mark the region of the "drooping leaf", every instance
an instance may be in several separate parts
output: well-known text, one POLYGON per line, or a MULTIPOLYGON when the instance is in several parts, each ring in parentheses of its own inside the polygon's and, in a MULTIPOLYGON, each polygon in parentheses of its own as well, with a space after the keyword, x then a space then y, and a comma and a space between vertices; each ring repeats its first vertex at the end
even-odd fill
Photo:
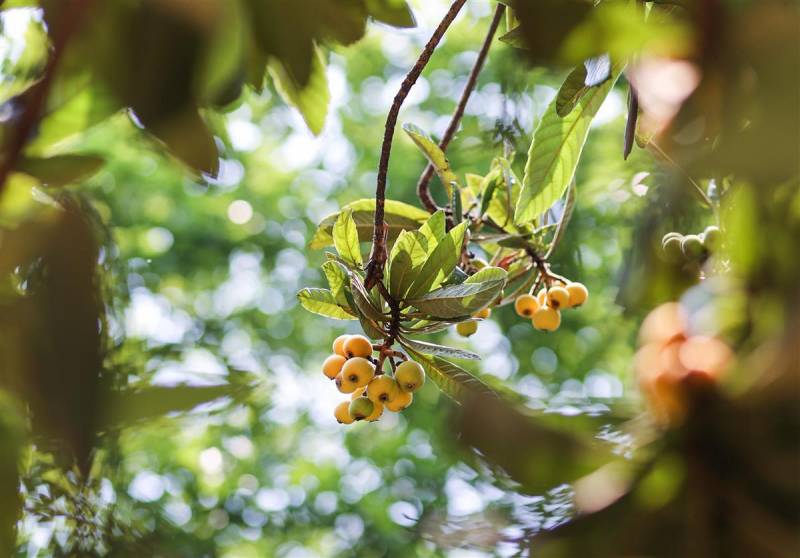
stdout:
POLYGON ((421 353, 442 357, 446 357, 470 360, 480 360, 480 356, 470 351, 416 340, 406 337, 402 337, 402 342, 409 347, 421 353))
POLYGON ((424 263, 408 292, 407 297, 411 299, 419 297, 440 285, 451 272, 459 260, 466 230, 467 222, 462 222, 445 235, 424 263))
MULTIPOLYGON (((420 227, 430 216, 426 211, 406 203, 393 200, 385 200, 385 220, 388 227, 388 241, 394 241, 402 230, 414 230, 420 227)), ((361 199, 345 205, 341 211, 350 210, 356 225, 359 241, 366 242, 372 240, 374 221, 375 199, 361 199)), ((310 243, 310 247, 316 249, 327 247, 333 244, 332 230, 340 212, 328 216, 323 219, 310 243)))
POLYGON ((394 244, 390 255, 388 267, 388 288, 391 295, 396 298, 402 299, 416 276, 416 272, 423 264, 427 256, 427 238, 419 231, 402 231, 394 244))
POLYGON ((278 92, 285 101, 298 109, 309 128, 316 135, 320 134, 325 123, 330 99, 330 95, 326 73, 326 66, 325 57, 321 49, 317 47, 312 60, 311 71, 308 81, 305 85, 300 85, 293 80, 280 61, 276 59, 272 60, 269 65, 269 71, 278 92))
POLYGON ((297 293, 298 300, 305 309, 313 313, 334 319, 347 320, 356 319, 355 315, 338 304, 332 293, 328 289, 310 288, 305 288, 297 293))
POLYGON ((569 114, 589 88, 585 84, 587 73, 586 67, 582 62, 574 68, 567 77, 561 86, 556 96, 556 111, 557 115, 563 118, 569 114))
POLYGON ((322 264, 322 269, 328 282, 330 290, 336 302, 341 306, 349 306, 347 299, 344 294, 345 288, 349 286, 348 270, 344 265, 336 261, 330 260, 322 264))
POLYGON ((586 70, 586 75, 584 85, 587 87, 594 87, 599 85, 611 78, 611 61, 608 54, 604 54, 599 56, 587 59, 583 64, 586 70))
POLYGON ((465 282, 459 285, 450 285, 434 290, 419 298, 407 300, 407 303, 424 313, 437 318, 454 318, 471 315, 489 305, 500 293, 505 283, 505 278, 480 282, 465 282))
POLYGON ((466 279, 464 282, 468 284, 489 282, 492 281, 505 281, 508 274, 506 270, 502 268, 493 266, 487 266, 477 272, 466 279))
POLYGON ((564 192, 573 178, 589 131, 591 122, 616 81, 624 66, 616 63, 611 78, 601 86, 593 88, 582 97, 573 111, 564 118, 558 117, 555 99, 546 111, 534 134, 534 138, 529 151, 521 193, 516 207, 515 220, 516 224, 530 223, 550 207, 564 192))
POLYGON ((403 129, 423 153, 427 159, 433 166, 446 191, 449 200, 452 196, 452 183, 458 183, 456 175, 451 169, 449 162, 446 156, 435 142, 422 130, 418 127, 409 123, 403 124, 403 129))
POLYGON ((377 21, 396 27, 407 28, 411 28, 416 27, 416 21, 411 9, 405 0, 366 0, 367 10, 370 16, 377 21))
POLYGON ((110 392, 108 401, 107 410, 103 423, 105 428, 113 428, 123 426, 143 420, 162 417, 170 413, 187 412, 202 404, 210 403, 223 397, 231 397, 244 392, 242 386, 227 384, 211 386, 192 386, 188 385, 166 386, 150 386, 139 389, 128 389, 110 392))
POLYGON ((147 131, 151 132, 157 139, 163 142, 172 154, 197 173, 207 174, 211 176, 216 176, 219 169, 219 155, 217 146, 213 136, 206 123, 195 108, 188 108, 181 112, 173 114, 147 126, 147 131))
POLYGON ((422 365, 429 379, 433 381, 442 392, 458 403, 478 394, 483 394, 493 397, 498 397, 497 393, 484 382, 466 370, 448 361, 437 356, 428 356, 417 351, 403 340, 399 341, 415 361, 422 365))
POLYGON ((353 218, 352 210, 347 209, 340 213, 334 225, 332 233, 334 245, 340 257, 349 264, 354 267, 363 267, 363 261, 360 249, 357 226, 353 218))
POLYGON ((16 168, 20 172, 27 174, 36 178, 45 186, 60 186, 81 180, 97 172, 105 162, 102 157, 90 155, 56 155, 48 158, 28 157, 22 157, 16 168))
POLYGON ((354 274, 351 277, 351 292, 357 308, 360 313, 366 316, 371 320, 377 323, 389 321, 389 317, 381 312, 381 311, 373 302, 368 292, 359 277, 354 274))
POLYGON ((452 186, 452 192, 451 196, 450 205, 452 209, 452 216, 454 224, 459 224, 463 219, 462 196, 461 190, 455 182, 452 186))

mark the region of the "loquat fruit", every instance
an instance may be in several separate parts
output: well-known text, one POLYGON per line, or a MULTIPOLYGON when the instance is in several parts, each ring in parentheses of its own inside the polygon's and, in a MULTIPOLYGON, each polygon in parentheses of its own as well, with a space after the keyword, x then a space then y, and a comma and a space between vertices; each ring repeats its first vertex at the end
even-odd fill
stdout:
POLYGON ((345 340, 343 348, 347 358, 360 357, 367 357, 371 355, 373 350, 371 341, 363 335, 353 335, 345 340))
POLYGON ((480 310, 473 315, 473 317, 482 319, 486 319, 490 317, 491 313, 491 308, 487 307, 480 310))
POLYGON ((459 335, 463 337, 468 337, 472 335, 477 331, 478 327, 478 323, 473 321, 468 322, 461 322, 456 325, 456 330, 459 335))
POLYGON ((351 336, 346 334, 345 335, 341 335, 336 338, 333 343, 333 353, 341 356, 346 357, 346 354, 344 350, 344 344, 346 340, 351 336))
POLYGON ((702 235, 704 245, 706 249, 712 252, 716 251, 719 247, 721 240, 721 233, 719 227, 711 225, 707 227, 702 235))
POLYGON ((349 411, 350 402, 345 401, 340 403, 335 407, 334 411, 334 415, 337 421, 341 424, 350 424, 354 422, 354 418, 352 416, 349 411))
POLYGON ((686 235, 681 242, 681 249, 683 254, 687 259, 694 260, 699 259, 704 254, 705 248, 702 239, 697 235, 686 235))
POLYGON ((415 392, 425 383, 425 372, 422 366, 418 363, 414 361, 408 360, 399 364, 395 372, 395 380, 398 384, 401 390, 407 392, 415 392))
POLYGON ((568 307, 578 307, 585 303, 588 299, 589 294, 586 286, 579 282, 571 282, 565 287, 568 292, 569 298, 568 307))
POLYGON ((371 416, 375 409, 375 405, 371 400, 366 397, 359 397, 349 402, 349 413, 355 421, 359 421, 367 418, 371 416))
POLYGON ((662 242, 662 249, 665 260, 671 263, 677 263, 683 260, 684 257, 682 247, 682 236, 671 236, 673 237, 665 238, 662 242))
POLYGON ((547 298, 548 306, 554 309, 557 309, 569 306, 570 298, 570 293, 565 287, 559 286, 552 286, 547 292, 547 298))
POLYGON ((536 310, 538 310, 540 306, 538 299, 530 294, 522 294, 516 298, 514 305, 515 310, 518 315, 525 318, 530 318, 536 310))
POLYGON ((355 383, 348 380, 344 378, 343 374, 340 372, 334 379, 336 387, 342 393, 349 394, 355 391, 358 387, 355 383))
POLYGON ((374 407, 373 408, 373 412, 364 419, 371 422, 377 421, 382 415, 384 411, 384 404, 375 402, 373 402, 374 407))
POLYGON ((394 379, 385 375, 381 375, 376 377, 368 384, 366 392, 368 398, 374 402, 384 404, 393 401, 400 391, 398 384, 394 379))
POLYGON ((366 386, 372 380, 375 375, 375 367, 370 361, 362 357, 354 357, 347 360, 344 364, 341 373, 343 380, 352 384, 357 388, 366 386))
POLYGON ((544 306, 538 309, 532 316, 532 324, 537 330, 554 331, 560 326, 561 320, 560 312, 556 309, 544 306))
POLYGON ((538 292, 537 296, 537 300, 539 304, 540 308, 542 306, 546 306, 547 302, 547 288, 543 288, 538 292))
POLYGON ((394 399, 390 402, 386 402, 386 408, 393 412, 399 412, 405 409, 411 405, 413 401, 413 393, 400 390, 394 399))
POLYGON ((367 389, 366 387, 361 387, 352 392, 351 396, 351 400, 353 400, 357 398, 358 397, 364 396, 367 389))
POLYGON ((338 354, 328 356, 323 363, 322 368, 323 373, 330 379, 333 380, 338 375, 346 361, 345 357, 338 354))

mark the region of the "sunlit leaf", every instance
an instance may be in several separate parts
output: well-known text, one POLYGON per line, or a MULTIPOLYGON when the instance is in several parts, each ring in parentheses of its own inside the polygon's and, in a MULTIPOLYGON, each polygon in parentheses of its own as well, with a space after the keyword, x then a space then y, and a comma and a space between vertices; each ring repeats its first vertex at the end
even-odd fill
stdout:
POLYGON ((431 214, 419 230, 426 240, 425 246, 427 254, 431 254, 441 240, 446 234, 446 220, 444 211, 438 209, 435 213, 431 214))
POLYGON ((363 266, 363 260, 360 249, 357 227, 351 210, 347 209, 340 213, 333 228, 332 234, 334 245, 340 257, 349 264, 355 267, 359 267, 363 266))
POLYGON ((419 311, 434 317, 453 318, 470 315, 489 305, 501 292, 505 283, 504 278, 482 282, 465 282, 461 284, 442 287, 430 292, 419 298, 407 300, 407 303, 418 309, 419 311))
POLYGON ((416 272, 423 264, 427 256, 427 240, 421 231, 402 231, 392 248, 388 266, 388 286, 390 294, 398 299, 402 299, 416 276, 416 272))
POLYGON ((465 350, 426 342, 412 339, 406 337, 402 337, 402 342, 409 347, 421 353, 442 357, 446 357, 470 360, 481 360, 478 354, 465 350))
POLYGON ((448 361, 437 356, 428 356, 417 351, 403 341, 400 341, 414 360, 422 365, 429 379, 433 381, 442 392, 458 403, 479 394, 483 394, 492 397, 498 397, 498 393, 478 378, 466 370, 448 361))
POLYGON ((516 206, 515 219, 516 224, 531 222, 549 208, 564 192, 573 178, 593 119, 621 72, 623 65, 614 64, 613 77, 601 86, 593 88, 582 97, 573 111, 562 119, 556 112, 556 99, 550 104, 536 130, 528 155, 520 198, 516 206))
MULTIPOLYGON (((419 228, 430 216, 426 211, 406 203, 393 200, 385 200, 385 219, 388 229, 388 241, 394 240, 402 230, 413 230, 419 228)), ((374 223, 375 199, 361 199, 350 203, 343 207, 341 211, 350 210, 356 225, 359 241, 367 242, 372 239, 374 223)), ((333 245, 332 230, 340 212, 336 212, 323 219, 310 243, 310 247, 317 249, 333 245)))
POLYGON ((316 314, 331 318, 343 320, 351 320, 357 317, 343 308, 339 305, 331 292, 327 289, 311 288, 305 288, 298 292, 298 300, 305 309, 316 314))
POLYGON ((324 55, 320 48, 316 48, 311 67, 311 71, 308 81, 305 85, 300 85, 291 78, 280 61, 274 59, 269 65, 269 71, 277 90, 286 102, 294 106, 299 110, 310 130, 316 135, 320 134, 324 126, 328 110, 330 95, 326 73, 326 64, 324 55))
POLYGON ((17 166, 17 170, 36 178, 45 186, 59 186, 79 181, 97 172, 105 162, 102 157, 90 155, 56 155, 48 158, 22 157, 17 166))
POLYGON ((407 297, 411 299, 416 298, 439 286, 452 271, 459 260, 468 222, 463 222, 451 230, 436 247, 423 265, 407 293, 407 297))
POLYGON ((435 142, 422 130, 418 127, 409 123, 403 124, 403 129, 406 133, 423 153, 427 159, 433 166, 446 191, 448 199, 452 196, 452 184, 458 182, 455 173, 451 170, 449 162, 446 156, 435 142))
POLYGON ((341 306, 349 306, 348 302, 345 296, 344 292, 349 283, 348 271, 346 267, 337 261, 327 261, 321 266, 328 282, 330 290, 336 302, 341 306))

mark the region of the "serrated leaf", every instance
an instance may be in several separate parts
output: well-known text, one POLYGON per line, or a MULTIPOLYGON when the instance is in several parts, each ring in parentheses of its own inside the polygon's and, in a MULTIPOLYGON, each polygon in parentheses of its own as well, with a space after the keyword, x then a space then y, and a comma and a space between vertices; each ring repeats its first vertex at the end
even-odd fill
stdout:
POLYGON ((416 27, 416 21, 412 11, 405 0, 366 0, 368 14, 375 20, 395 27, 408 28, 416 27))
MULTIPOLYGON (((386 200, 385 207, 385 220, 388 227, 388 241, 394 241, 402 230, 414 230, 420 227, 430 216, 426 211, 406 203, 393 200, 386 200)), ((359 241, 368 242, 372 239, 374 223, 375 199, 361 199, 345 205, 341 211, 350 210, 357 227, 359 241)), ((340 213, 336 212, 323 219, 310 243, 311 248, 318 249, 333 245, 332 229, 340 213)))
POLYGON ((16 170, 38 179, 44 186, 61 186, 84 179, 95 173, 101 168, 105 161, 102 157, 91 155, 56 155, 48 158, 28 157, 22 157, 17 165, 16 170))
POLYGON ((348 209, 340 213, 334 225, 332 233, 334 245, 337 252, 342 259, 354 267, 363 267, 363 261, 360 249, 359 240, 356 223, 353 218, 352 211, 348 209))
POLYGON ((139 389, 127 389, 110 393, 107 408, 107 413, 104 419, 104 428, 113 428, 143 420, 156 418, 172 413, 189 411, 200 405, 212 402, 220 398, 234 396, 244 392, 242 386, 227 384, 215 386, 191 386, 187 385, 167 386, 150 386, 139 389))
POLYGON ((407 298, 416 298, 439 286, 452 271, 459 260, 466 230, 467 222, 462 222, 445 235, 424 263, 417 276, 409 289, 407 298))
POLYGON ((347 268, 342 264, 336 261, 330 260, 322 264, 323 273, 325 274, 330 290, 337 304, 344 306, 350 306, 344 293, 349 284, 349 277, 347 268))
POLYGON ((439 147, 423 130, 411 123, 407 123, 403 125, 403 129, 422 152, 434 168, 446 191, 448 199, 452 197, 452 183, 458 183, 457 177, 451 169, 449 162, 445 154, 439 147))
POLYGON ((398 299, 402 299, 416 276, 416 272, 423 264, 427 256, 427 238, 419 231, 402 231, 392 248, 388 266, 388 288, 391 295, 398 299))
POLYGON ((310 288, 305 288, 298 292, 297 297, 300 304, 307 310, 313 313, 334 319, 347 320, 351 320, 356 318, 356 316, 338 304, 332 293, 328 289, 310 288))
POLYGON ((419 298, 407 300, 407 303, 423 313, 436 318, 455 318, 471 315, 489 305, 501 292, 506 280, 502 279, 475 283, 465 282, 459 285, 450 285, 434 290, 419 298))
POLYGON ((443 393, 451 398, 456 402, 460 403, 470 397, 481 394, 498 397, 497 393, 489 386, 468 371, 446 360, 436 356, 427 356, 417 351, 401 340, 400 342, 406 349, 415 361, 422 365, 427 375, 443 393))
POLYGON ((416 340, 401 336, 400 338, 405 345, 421 353, 442 357, 448 357, 469 360, 480 360, 480 356, 470 351, 416 340))
POLYGON ((623 64, 615 64, 611 79, 601 86, 593 88, 582 97, 573 111, 564 118, 559 117, 556 111, 556 99, 550 104, 537 128, 529 151, 521 193, 515 211, 515 223, 522 224, 531 222, 549 208, 564 192, 573 178, 590 128, 591 122, 616 81, 623 68, 623 64))
POLYGON ((271 59, 268 68, 276 89, 285 102, 297 108, 307 125, 314 135, 321 133, 325 123, 330 99, 330 95, 326 72, 326 63, 324 54, 319 47, 315 47, 315 51, 312 58, 310 74, 307 82, 303 86, 295 81, 279 60, 275 58, 271 59))

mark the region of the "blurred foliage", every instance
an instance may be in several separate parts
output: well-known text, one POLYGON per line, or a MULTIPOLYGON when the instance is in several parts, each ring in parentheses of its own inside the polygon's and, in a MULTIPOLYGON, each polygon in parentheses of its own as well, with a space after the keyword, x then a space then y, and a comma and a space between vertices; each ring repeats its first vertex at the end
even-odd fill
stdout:
MULTIPOLYGON (((571 146, 575 210, 550 261, 554 270, 588 285, 592 299, 580 312, 567 313, 557 334, 538 333, 508 307, 497 309, 467 341, 446 330, 431 338, 484 357, 463 367, 506 399, 450 401, 428 382, 408 412, 344 430, 333 420, 330 386, 318 370, 336 335, 359 331, 358 323, 331 321, 303 312, 294 295, 303 286, 323 287, 323 251, 308 248, 319 222, 355 200, 372 197, 386 109, 447 3, 382 0, 130 0, 115 2, 7 0, 0 5, 0 138, 3 158, 37 92, 47 93, 30 137, 5 180, 0 200, 0 450, 0 554, 12 556, 376 556, 795 556, 800 548, 798 375, 800 195, 798 187, 798 13, 790 1, 648 2, 515 2, 446 157, 459 177, 487 174, 499 157, 526 153, 552 99, 562 98, 557 117, 569 118, 594 87, 608 91, 585 141, 571 146), (692 329, 727 339, 739 358, 720 388, 693 390, 684 422, 665 429, 652 423, 644 409, 631 372, 638 324, 654 305, 679 298, 690 311, 692 329), (721 249, 696 268, 674 263, 659 248, 664 232, 694 233, 713 223, 723 230, 721 249), (635 149, 624 162, 625 96, 637 93, 635 149), (618 83, 588 78, 605 54, 627 68, 618 83), (49 82, 47 58, 61 56, 49 82)), ((400 117, 437 138, 443 133, 488 24, 494 2, 470 0, 414 89, 400 117)), ((389 173, 389 197, 416 206, 414 185, 426 161, 410 137, 397 133, 389 173)), ((526 181, 524 156, 515 156, 509 168, 526 181)), ((547 213, 554 220, 566 212, 560 199, 547 213)), ((573 182, 556 179, 557 200, 573 182)), ((433 184, 434 197, 447 200, 440 183, 433 184)))

